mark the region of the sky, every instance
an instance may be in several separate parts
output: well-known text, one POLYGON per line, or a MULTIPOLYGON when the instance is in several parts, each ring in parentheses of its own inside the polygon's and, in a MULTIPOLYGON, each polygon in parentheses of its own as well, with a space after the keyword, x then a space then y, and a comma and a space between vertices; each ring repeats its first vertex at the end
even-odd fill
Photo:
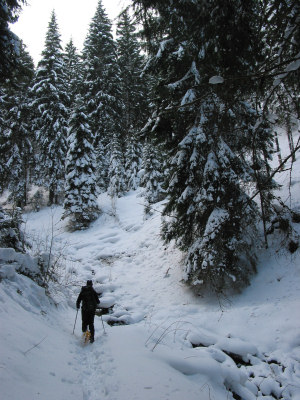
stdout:
MULTIPOLYGON (((46 33, 52 10, 54 9, 56 14, 59 30, 61 37, 63 47, 72 38, 74 44, 78 50, 82 49, 83 43, 87 34, 89 25, 97 7, 98 0, 87 0, 83 2, 80 0, 27 0, 29 6, 24 6, 17 22, 11 26, 12 31, 18 35, 22 39, 34 61, 36 65, 41 57, 41 53, 44 47, 46 33)), ((131 3, 130 0, 101 0, 110 20, 114 20, 123 8, 127 5, 131 3)))

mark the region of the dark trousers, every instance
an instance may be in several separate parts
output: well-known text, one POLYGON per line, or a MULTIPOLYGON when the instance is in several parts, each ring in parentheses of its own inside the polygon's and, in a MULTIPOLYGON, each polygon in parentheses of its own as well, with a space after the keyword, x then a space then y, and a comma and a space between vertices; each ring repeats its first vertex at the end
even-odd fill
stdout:
POLYGON ((94 326, 94 322, 95 310, 88 310, 82 309, 82 332, 86 332, 86 331, 88 327, 91 334, 91 338, 94 338, 94 333, 95 331, 94 326))

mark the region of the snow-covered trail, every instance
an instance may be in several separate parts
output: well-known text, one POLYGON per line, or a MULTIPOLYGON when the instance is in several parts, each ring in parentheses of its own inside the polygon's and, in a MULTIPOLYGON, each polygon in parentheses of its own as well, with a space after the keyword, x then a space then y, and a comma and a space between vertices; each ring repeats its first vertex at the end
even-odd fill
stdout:
POLYGON ((159 236, 160 213, 155 213, 145 224, 142 201, 135 195, 118 200, 117 215, 112 215, 110 200, 104 196, 102 204, 103 214, 88 231, 66 234, 61 226, 60 217, 60 209, 44 211, 49 217, 32 214, 28 223, 28 232, 34 236, 40 236, 51 230, 49 223, 55 226, 57 246, 64 247, 65 256, 70 260, 79 285, 68 301, 71 307, 62 309, 59 317, 61 328, 70 335, 76 314, 75 303, 81 285, 88 279, 93 279, 96 290, 103 292, 102 302, 114 303, 114 311, 110 319, 114 318, 127 324, 111 327, 105 323, 106 336, 103 331, 102 321, 99 317, 95 317, 96 339, 94 345, 82 346, 81 339, 81 319, 79 313, 74 336, 69 336, 71 352, 67 356, 76 358, 72 365, 78 365, 73 374, 78 373, 78 381, 82 386, 83 400, 98 400, 105 398, 111 400, 132 399, 181 399, 188 394, 191 400, 199 398, 199 383, 187 382, 180 372, 174 381, 174 370, 170 366, 167 374, 165 363, 153 357, 150 350, 157 339, 155 335, 150 342, 150 349, 146 345, 148 338, 159 325, 164 329, 164 324, 182 316, 177 307, 189 303, 193 297, 180 281, 180 271, 176 268, 180 259, 179 253, 164 246, 159 236))
POLYGON ((26 277, 27 287, 23 291, 30 294, 28 300, 18 293, 19 281, 2 284, 0 295, 0 312, 7 322, 2 329, 4 337, 0 344, 4 356, 0 369, 2 392, 5 399, 82 400, 191 400, 218 400, 240 398, 247 400, 270 400, 275 399, 300 400, 300 346, 299 299, 300 277, 299 261, 285 254, 266 253, 261 260, 262 265, 252 283, 242 294, 232 297, 221 308, 217 300, 196 297, 181 281, 181 254, 171 246, 164 246, 159 236, 161 217, 159 210, 162 205, 157 204, 152 216, 144 220, 142 200, 137 191, 117 200, 115 209, 107 196, 103 195, 99 199, 103 214, 87 231, 68 233, 60 219, 62 208, 46 209, 28 215, 26 233, 40 239, 36 242, 42 247, 43 238, 53 235, 56 251, 60 249, 67 262, 65 297, 58 297, 59 308, 52 308, 26 277), (81 341, 81 318, 79 313, 74 336, 72 334, 76 313, 75 302, 81 286, 88 279, 93 279, 96 291, 102 292, 101 303, 114 306, 111 314, 102 316, 104 321, 110 320, 122 325, 109 326, 105 321, 105 336, 101 318, 95 317, 96 336, 94 344, 83 345, 81 341))
MULTIPOLYGON (((190 302, 193 297, 180 283, 180 271, 176 268, 181 257, 178 253, 163 246, 157 229, 160 213, 155 213, 145 225, 142 201, 138 202, 135 195, 118 200, 117 215, 111 215, 110 203, 106 197, 102 206, 104 214, 92 227, 94 234, 86 236, 86 232, 75 233, 74 244, 70 244, 69 251, 73 261, 77 267, 78 279, 83 282, 91 277, 95 283, 95 288, 103 292, 102 302, 114 302, 113 318, 117 321, 124 321, 127 325, 105 326, 106 334, 104 333, 101 318, 95 317, 96 339, 93 346, 82 346, 80 342, 80 321, 77 325, 75 341, 79 341, 77 356, 81 371, 84 400, 98 400, 105 398, 111 400, 132 399, 169 399, 180 400, 186 396, 193 400, 199 399, 200 384, 188 382, 181 373, 174 380, 174 370, 169 366, 169 375, 162 361, 155 358, 146 346, 148 339, 157 327, 178 317, 178 306, 190 302)), ((73 298, 74 304, 77 294, 73 298)), ((103 316, 104 322, 107 316, 103 316)))

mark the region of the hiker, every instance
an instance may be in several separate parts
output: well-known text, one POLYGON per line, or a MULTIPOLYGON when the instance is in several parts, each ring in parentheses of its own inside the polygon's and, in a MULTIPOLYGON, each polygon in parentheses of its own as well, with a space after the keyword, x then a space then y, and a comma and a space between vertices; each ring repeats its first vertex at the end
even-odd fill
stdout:
POLYGON ((87 280, 86 286, 83 286, 79 295, 76 302, 77 309, 81 308, 80 307, 80 303, 82 302, 81 313, 82 311, 82 332, 86 332, 86 331, 89 326, 90 336, 90 342, 93 343, 94 341, 94 335, 95 331, 94 326, 94 319, 95 313, 97 306, 100 302, 97 294, 93 287, 93 283, 91 280, 87 280))

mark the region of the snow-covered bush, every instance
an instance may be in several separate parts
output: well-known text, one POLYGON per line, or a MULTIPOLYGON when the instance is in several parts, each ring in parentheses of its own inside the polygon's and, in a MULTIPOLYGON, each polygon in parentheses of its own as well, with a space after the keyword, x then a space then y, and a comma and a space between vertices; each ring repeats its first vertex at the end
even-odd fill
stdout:
POLYGON ((18 251, 23 251, 22 239, 22 235, 20 230, 21 218, 21 212, 17 209, 10 214, 4 211, 0 205, 0 247, 8 248, 12 248, 18 251))
POLYGON ((44 199, 43 193, 42 190, 38 189, 33 196, 31 200, 31 205, 32 203, 33 208, 35 211, 39 211, 41 207, 41 206, 45 204, 44 199))
POLYGON ((38 258, 33 258, 28 254, 24 254, 16 251, 12 248, 0 248, 0 278, 3 279, 14 280, 16 274, 21 274, 26 276, 37 283, 40 286, 44 286, 43 281, 42 273, 39 264, 38 258))
POLYGON ((295 229, 293 225, 300 222, 299 213, 290 209, 284 203, 280 202, 281 204, 277 205, 274 209, 274 213, 270 221, 270 226, 268 230, 268 234, 278 234, 280 242, 280 247, 286 247, 290 253, 295 253, 299 247, 300 239, 299 235, 295 229))

